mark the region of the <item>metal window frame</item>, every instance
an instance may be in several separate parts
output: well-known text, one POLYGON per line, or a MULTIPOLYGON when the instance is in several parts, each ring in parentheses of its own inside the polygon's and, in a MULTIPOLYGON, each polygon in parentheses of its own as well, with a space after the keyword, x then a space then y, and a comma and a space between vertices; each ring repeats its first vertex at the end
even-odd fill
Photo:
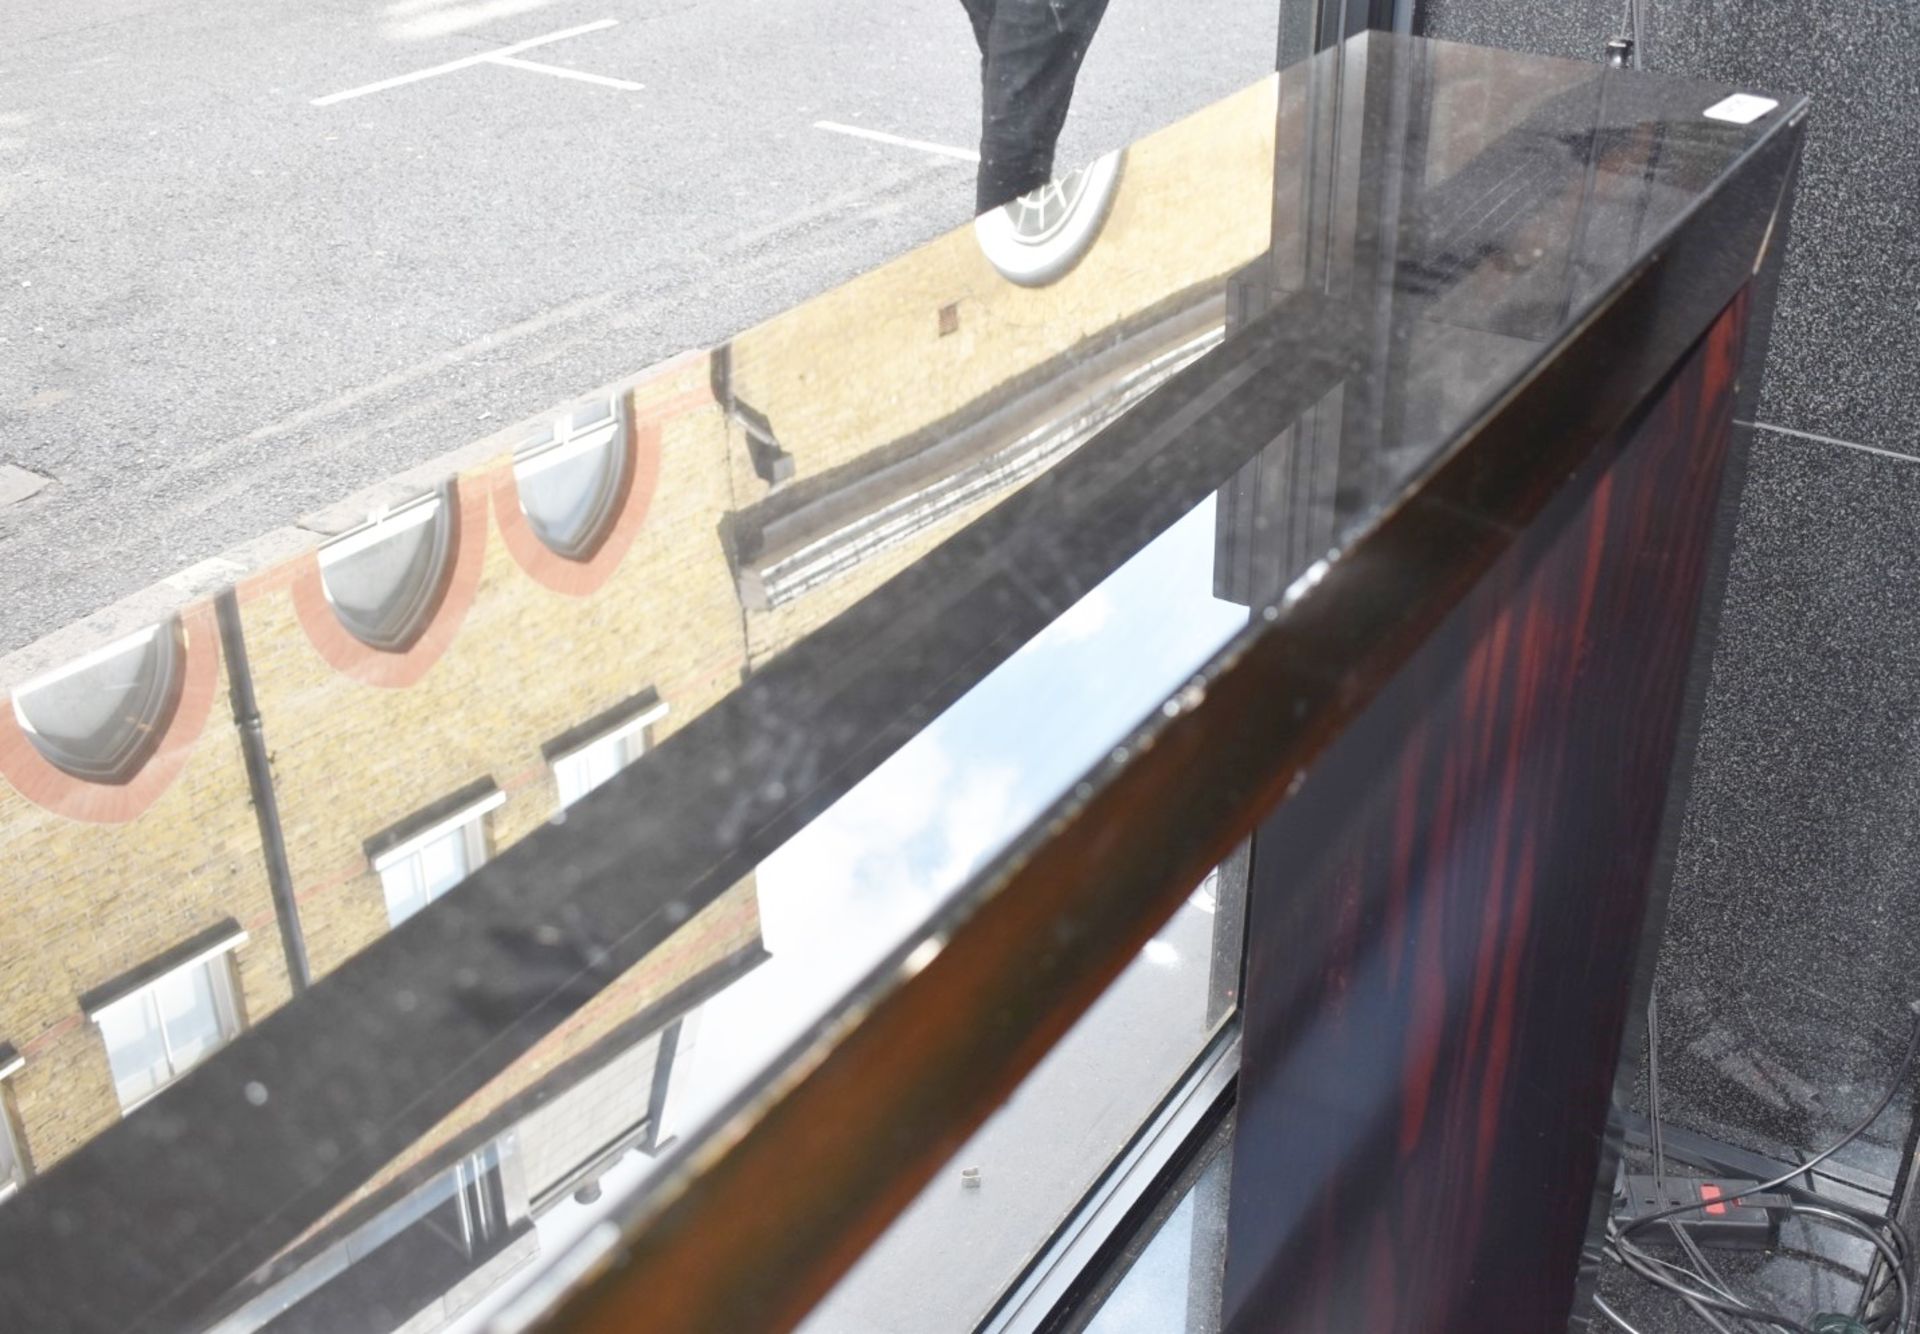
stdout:
POLYGON ((1278 68, 1284 69, 1363 31, 1376 30, 1411 36, 1423 36, 1424 24, 1420 0, 1297 0, 1281 7, 1278 59, 1278 68))
POLYGON ((1157 1207, 1168 1187, 1223 1120, 1233 1102, 1240 1061, 1240 1030, 1237 1016, 1222 1022, 1154 1113, 1135 1132, 1051 1238, 975 1327, 975 1334, 1036 1334, 1058 1328, 1115 1260, 1115 1244, 1131 1237, 1140 1219, 1157 1207))
POLYGON ((622 396, 613 395, 606 398, 608 415, 581 426, 575 424, 576 412, 563 412, 556 416, 547 437, 523 446, 514 453, 513 465, 517 476, 532 476, 598 448, 607 447, 617 436, 623 419, 622 396))

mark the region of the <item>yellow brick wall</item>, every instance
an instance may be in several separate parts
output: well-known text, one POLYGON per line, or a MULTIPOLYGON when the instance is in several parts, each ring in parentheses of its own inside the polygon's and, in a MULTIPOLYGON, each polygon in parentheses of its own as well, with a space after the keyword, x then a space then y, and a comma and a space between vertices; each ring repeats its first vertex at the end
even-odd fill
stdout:
POLYGON ((747 630, 752 668, 758 670, 788 647, 821 628, 840 613, 931 552, 938 545, 1018 491, 1017 487, 984 496, 891 548, 882 551, 777 608, 748 612, 747 630))
MULTIPOLYGON (((710 405, 673 417, 663 427, 659 479, 645 525, 608 584, 586 597, 570 597, 544 588, 521 569, 490 522, 478 595, 447 652, 418 683, 399 689, 362 684, 336 671, 318 655, 300 626, 287 588, 270 588, 242 603, 259 705, 271 752, 288 855, 316 977, 325 973, 389 929, 384 894, 362 851, 365 840, 479 778, 491 776, 507 794, 506 805, 489 816, 489 843, 496 854, 553 816, 559 802, 541 744, 651 686, 670 710, 653 731, 657 742, 698 715, 738 684, 746 660, 738 600, 716 532, 728 502, 721 414, 710 405)), ((688 387, 705 383, 703 359, 676 372, 688 387)), ((466 483, 486 486, 487 476, 471 475, 466 483)))
POLYGON ((235 954, 243 1010, 254 1021, 287 1000, 289 986, 223 667, 212 710, 182 773, 143 814, 126 824, 84 824, 37 807, 0 780, 0 846, 6 849, 4 937, 0 937, 0 1039, 12 1042, 26 1058, 26 1067, 10 1079, 22 1130, 35 1168, 43 1170, 119 1119, 119 1107, 99 1030, 79 1011, 78 999, 230 916, 251 933, 235 954))
MULTIPOLYGON (((451 646, 419 682, 399 690, 360 684, 326 664, 297 621, 285 572, 248 582, 241 610, 301 914, 315 973, 324 974, 389 929, 383 893, 362 852, 364 841, 474 780, 491 774, 508 799, 489 819, 491 844, 503 849, 552 816, 558 801, 541 743, 650 686, 671 709, 654 734, 662 740, 733 690, 746 670, 822 624, 1005 496, 992 496, 775 612, 744 616, 719 537, 725 515, 765 496, 746 459, 742 436, 711 406, 679 412, 664 423, 659 476, 647 522, 609 582, 581 599, 550 591, 520 569, 489 517, 478 593, 451 646)), ((1271 79, 1133 147, 1099 245, 1062 281, 1040 289, 1017 288, 992 270, 968 227, 743 335, 734 345, 734 381, 742 399, 768 414, 805 479, 948 417, 1087 336, 1242 266, 1266 247, 1277 84, 1271 79), (957 303, 959 331, 940 337, 938 311, 957 303)), ((75 998, 224 917, 236 917, 252 934, 237 955, 244 1008, 255 1022, 287 998, 288 988, 239 747, 222 684, 204 735, 180 779, 142 816, 122 826, 82 825, 42 811, 0 784, 0 844, 8 848, 7 931, 0 958, 0 1039, 20 1046, 29 1064, 12 1082, 31 1155, 43 1168, 113 1121, 118 1112, 98 1035, 78 1012, 75 998)), ((645 1003, 757 932, 750 883, 730 894, 541 1051, 435 1133, 442 1139, 645 1003)), ((705 357, 674 363, 634 391, 637 417, 656 399, 685 397, 708 381, 705 357)))
MULTIPOLYGON (((1077 267, 1051 286, 1025 289, 1002 278, 982 254, 971 227, 963 228, 750 331, 733 342, 733 382, 739 398, 768 415, 782 446, 795 457, 796 481, 838 466, 963 411, 995 388, 1043 365, 1061 351, 1194 288, 1217 282, 1260 256, 1269 246, 1278 81, 1270 78, 1132 147, 1099 242, 1077 267), (949 303, 959 303, 959 332, 941 337, 937 314, 949 303)), ((986 497, 785 605, 748 614, 752 664, 757 669, 1014 493, 1012 489, 986 497)), ((768 493, 746 459, 744 434, 730 435, 736 489, 748 503, 768 493)))
POLYGON ((330 1221, 444 1148, 449 1142, 589 1048, 623 1024, 719 962, 760 944, 760 927, 756 884, 750 876, 697 914, 637 966, 630 969, 487 1086, 428 1131, 313 1228, 312 1233, 324 1230, 330 1221))
POLYGON ((733 380, 737 396, 768 416, 783 448, 794 455, 798 479, 837 466, 949 416, 1077 343, 1199 284, 1218 279, 1260 256, 1269 246, 1276 84, 1268 79, 1132 146, 1099 242, 1076 268, 1048 287, 1024 288, 1002 278, 983 255, 971 227, 962 228, 739 336, 733 343, 733 380), (938 334, 939 310, 957 303, 960 329, 945 338, 938 334))

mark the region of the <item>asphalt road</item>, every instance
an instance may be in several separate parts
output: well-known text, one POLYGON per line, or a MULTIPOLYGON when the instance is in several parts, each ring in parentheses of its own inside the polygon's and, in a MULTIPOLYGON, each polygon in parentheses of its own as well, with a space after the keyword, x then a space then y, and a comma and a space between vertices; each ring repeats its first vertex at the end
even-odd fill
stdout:
MULTIPOLYGON (((959 0, 161 0, 13 0, 0 11, 0 460, 52 479, 36 497, 0 508, 0 654, 363 487, 684 349, 714 342, 968 219, 973 168, 954 157, 818 130, 822 119, 965 149, 977 140, 977 60, 959 0), (518 52, 538 69, 486 61, 315 106, 321 100, 607 19, 614 23, 518 52)), ((1062 144, 1061 162, 1081 161, 1176 119, 1269 71, 1278 8, 1269 0, 1112 0, 1062 144)))

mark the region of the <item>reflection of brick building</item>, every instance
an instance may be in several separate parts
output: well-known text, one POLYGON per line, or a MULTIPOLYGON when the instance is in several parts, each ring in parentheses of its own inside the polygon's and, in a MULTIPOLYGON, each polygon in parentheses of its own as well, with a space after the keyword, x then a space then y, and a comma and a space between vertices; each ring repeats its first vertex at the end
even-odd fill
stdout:
MULTIPOLYGON (((242 577, 232 595, 183 609, 174 625, 68 670, 35 670, 0 716, 0 838, 9 850, 7 946, 0 960, 0 1186, 51 1166, 239 1032, 458 884, 464 874, 713 705, 747 674, 1061 457, 1216 336, 1225 277, 1267 247, 1263 200, 1207 200, 1211 181, 1245 190, 1271 162, 1275 103, 1269 81, 1131 149, 1082 255, 1037 286, 1008 281, 970 230, 953 234, 739 338, 720 352, 683 357, 477 454, 386 487, 338 524, 314 520, 315 548, 242 577)), ((675 1033, 707 995, 762 957, 750 878, 711 907, 339 1207, 234 1329, 331 1320, 316 1273, 342 1273, 403 1236, 442 1209, 477 1241, 459 1261, 420 1256, 442 1306, 462 1283, 525 1259, 525 1220, 595 1175, 605 1156, 656 1134, 675 1033)))
POLYGON ((509 462, 457 477, 426 523, 450 527, 439 605, 407 650, 383 653, 345 630, 330 603, 324 550, 242 583, 238 598, 274 770, 288 866, 314 972, 322 975, 389 927, 401 872, 443 870, 456 880, 474 861, 550 818, 558 806, 553 746, 593 719, 606 718, 609 732, 646 711, 645 731, 657 741, 737 684, 744 666, 739 612, 714 528, 728 506, 719 450, 711 447, 719 416, 705 396, 704 358, 672 366, 623 396, 624 464, 606 529, 587 561, 562 561, 525 530, 509 462), (407 843, 469 815, 475 837, 450 853, 407 843))
POLYGON ((122 1108, 99 1033, 80 999, 221 923, 267 923, 266 935, 253 934, 234 951, 244 1021, 284 1002, 289 990, 285 961, 272 938, 273 909, 238 736, 224 718, 226 678, 210 613, 202 610, 183 617, 188 683, 143 771, 171 778, 163 784, 80 784, 52 766, 33 746, 11 708, 0 714, 0 841, 7 848, 6 941, 0 978, 0 1036, 18 1052, 18 1068, 6 1078, 4 1111, 17 1152, 16 1167, 45 1167, 118 1119, 122 1108))
MULTIPOLYGON (((150 716, 123 720, 162 734, 132 783, 93 781, 47 759, 40 732, 7 717, 0 815, 30 877, 10 907, 32 948, 7 958, 0 1018, 24 1062, 8 1082, 16 1135, 39 1166, 49 1165, 186 1066, 120 1070, 119 1054, 157 1036, 163 1053, 200 1024, 194 1006, 211 991, 217 1042, 289 997, 287 939, 303 941, 308 973, 317 979, 408 912, 401 886, 441 890, 485 856, 554 815, 558 782, 596 760, 598 736, 579 729, 601 718, 623 762, 737 684, 744 664, 738 607, 714 527, 726 504, 719 452, 703 447, 715 424, 703 357, 668 367, 622 394, 614 445, 625 447, 605 525, 587 558, 564 563, 499 536, 494 511, 514 494, 511 460, 455 478, 440 494, 241 583, 235 605, 250 696, 261 723, 279 851, 265 849, 229 689, 237 657, 223 650, 214 607, 197 606, 180 619, 180 686, 155 693, 150 716), (98 1009, 142 988, 160 1001, 144 1017, 153 1033, 121 1032, 98 1009), (373 567, 347 580, 322 567, 340 547, 373 567), (374 647, 383 600, 402 604, 387 645, 374 647), (651 627, 647 642, 632 641, 633 625, 651 627)), ((133 666, 111 659, 69 680, 120 694, 133 666)), ((758 938, 750 910, 733 930, 758 938)))

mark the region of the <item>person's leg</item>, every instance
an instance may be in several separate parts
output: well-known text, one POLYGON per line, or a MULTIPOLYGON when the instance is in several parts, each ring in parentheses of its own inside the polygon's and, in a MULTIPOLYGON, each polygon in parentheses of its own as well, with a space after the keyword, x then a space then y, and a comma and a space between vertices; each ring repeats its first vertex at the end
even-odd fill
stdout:
POLYGON ((1051 179, 1055 147, 1065 121, 1079 71, 1108 0, 999 0, 993 9, 986 49, 983 85, 983 128, 976 208, 981 214, 1046 184, 1051 179))
POLYGON ((995 0, 962 0, 974 32, 984 65, 988 53, 989 32, 995 8, 995 0))

